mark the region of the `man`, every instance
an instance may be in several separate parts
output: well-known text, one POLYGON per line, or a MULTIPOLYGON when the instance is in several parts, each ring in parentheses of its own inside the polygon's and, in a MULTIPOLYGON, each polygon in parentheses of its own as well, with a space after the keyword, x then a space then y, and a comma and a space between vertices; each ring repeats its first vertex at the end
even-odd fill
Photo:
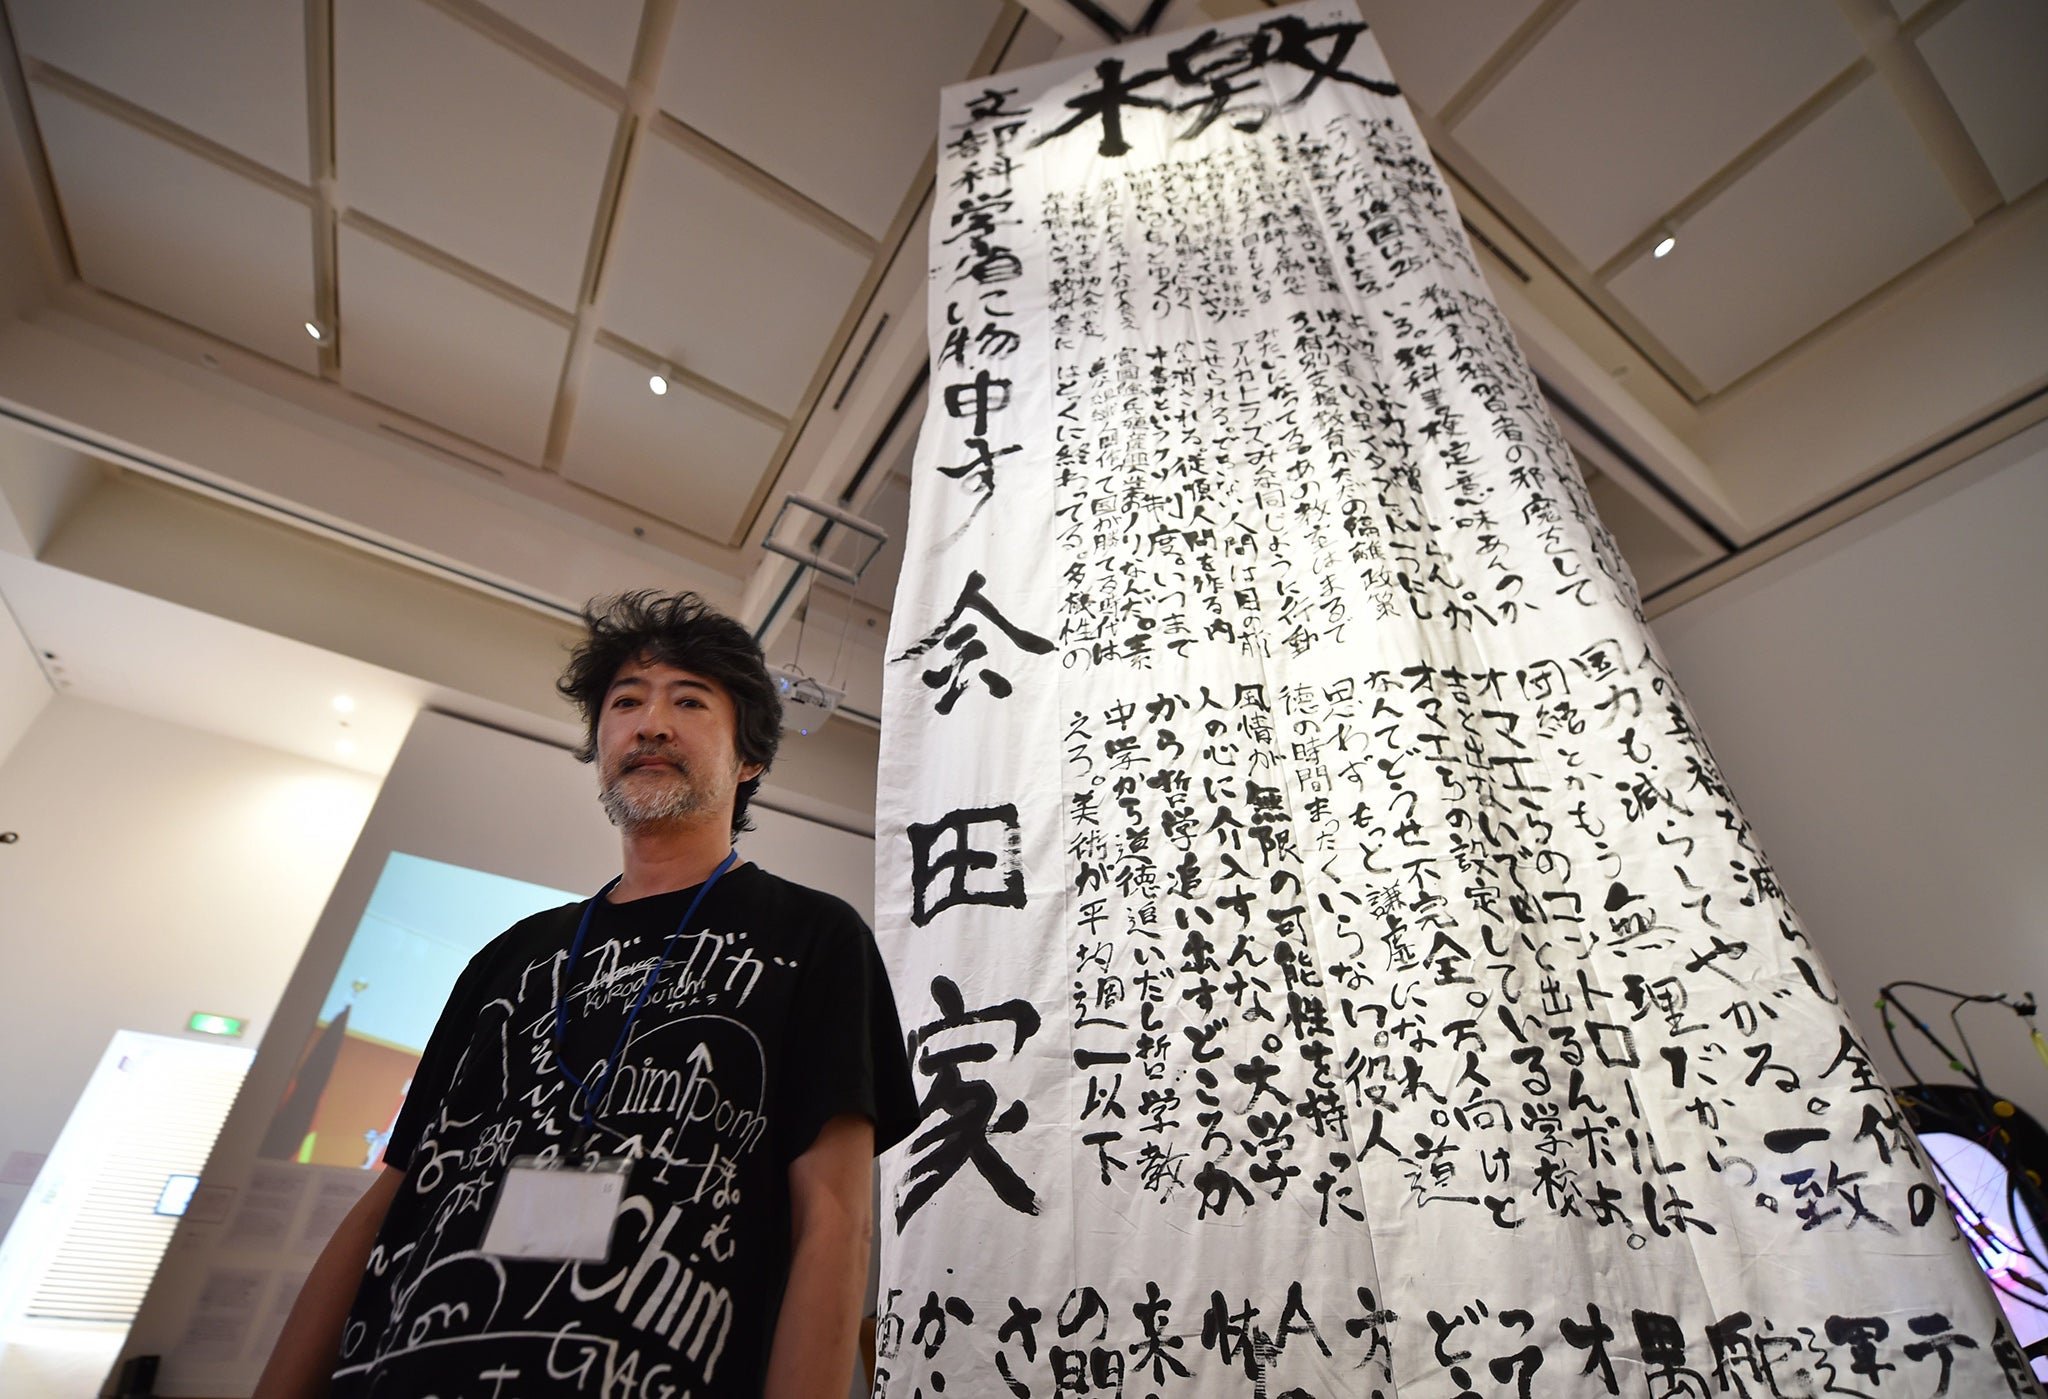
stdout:
POLYGON ((377 1179, 336 1232, 307 1281, 256 1391, 264 1399, 332 1394, 492 1399, 555 1394, 837 1399, 847 1391, 868 1261, 872 1157, 913 1128, 917 1111, 893 1001, 869 930, 845 903, 739 862, 732 843, 780 740, 780 703, 753 638, 691 594, 634 593, 585 611, 589 631, 558 686, 582 711, 603 805, 622 834, 623 874, 596 897, 524 919, 480 952, 461 976, 424 1054, 377 1179))

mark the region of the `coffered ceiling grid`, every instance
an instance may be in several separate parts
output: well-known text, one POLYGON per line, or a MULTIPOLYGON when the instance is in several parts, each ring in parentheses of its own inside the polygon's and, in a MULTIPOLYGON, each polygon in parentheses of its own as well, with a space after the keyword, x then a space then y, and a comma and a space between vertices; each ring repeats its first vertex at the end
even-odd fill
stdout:
POLYGON ((1542 0, 1485 9, 1495 36, 1520 17, 1489 57, 1458 51, 1420 0, 1360 0, 1397 73, 1418 72, 1409 96, 1439 157, 1695 405, 1736 386, 2038 189, 2048 170, 2048 86, 2037 79, 2048 19, 2026 0, 1933 0, 1916 5, 1875 0, 1733 0, 1705 7, 1680 0, 1542 0))
POLYGON ((723 7, 650 0, 594 0, 568 7, 537 0, 213 0, 170 7, 139 0, 7 0, 77 274, 87 283, 407 415, 401 430, 448 446, 509 480, 537 471, 730 548, 744 537, 893 243, 886 244, 930 146, 937 88, 965 77, 1003 13, 998 0, 947 4, 941 24, 919 0, 877 0, 855 14, 820 0, 723 7), (824 137, 806 95, 823 89, 884 119, 843 122, 824 137), (733 50, 784 58, 755 83, 728 81, 721 68, 733 50), (887 70, 862 65, 862 42, 891 58, 887 70), (673 386, 659 399, 648 388, 657 373, 673 386))
MULTIPOLYGON (((1149 24, 1172 32, 1259 7, 1263 0, 1020 0, 1033 21, 994 0, 184 0, 0 0, 58 205, 48 223, 75 263, 65 305, 128 335, 155 314, 155 343, 311 408, 421 444, 531 497, 744 574, 776 490, 817 488, 874 433, 836 411, 859 360, 912 328, 917 269, 936 89, 978 71, 1097 46, 1149 24)), ((2032 0, 1359 0, 1478 231, 1598 364, 1683 434, 1842 326, 2032 218, 2048 168, 2048 85, 2037 81, 2048 11, 2032 0)), ((1647 586, 1748 538, 1700 462, 1641 460, 1587 456, 1617 492, 1616 525, 1647 586)))

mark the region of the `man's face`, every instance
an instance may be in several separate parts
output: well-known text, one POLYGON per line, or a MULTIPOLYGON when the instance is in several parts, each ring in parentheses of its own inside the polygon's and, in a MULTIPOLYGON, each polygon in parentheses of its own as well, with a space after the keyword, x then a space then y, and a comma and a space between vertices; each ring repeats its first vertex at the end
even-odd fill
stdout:
POLYGON ((741 762, 736 751, 736 712, 724 687, 707 678, 642 656, 621 667, 607 692, 599 716, 596 737, 601 800, 614 824, 628 831, 707 819, 729 825, 737 785, 761 773, 761 765, 741 762))

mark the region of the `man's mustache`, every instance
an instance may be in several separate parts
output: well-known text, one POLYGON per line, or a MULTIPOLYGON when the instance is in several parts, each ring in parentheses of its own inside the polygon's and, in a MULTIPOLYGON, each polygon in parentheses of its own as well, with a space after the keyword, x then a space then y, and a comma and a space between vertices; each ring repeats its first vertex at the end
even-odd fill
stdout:
POLYGON ((614 769, 615 774, 622 774, 646 763, 656 761, 667 764, 684 773, 688 771, 686 759, 678 751, 659 744, 639 744, 622 756, 614 769))

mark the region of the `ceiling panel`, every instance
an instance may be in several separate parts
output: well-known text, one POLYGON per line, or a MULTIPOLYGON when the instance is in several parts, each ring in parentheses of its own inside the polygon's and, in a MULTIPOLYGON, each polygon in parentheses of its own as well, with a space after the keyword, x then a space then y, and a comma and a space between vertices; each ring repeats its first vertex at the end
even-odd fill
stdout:
POLYGON ((1860 47, 1833 4, 1820 0, 1581 0, 1455 129, 1455 136, 1588 268, 1599 267, 1861 55, 1860 47))
POLYGON ((1937 22, 1919 40, 1922 51, 2008 201, 2014 200, 2048 177, 2048 5, 2039 0, 1967 0, 1937 22))
POLYGON ((1361 0, 1360 6, 1386 56, 1394 76, 1414 106, 1431 113, 1437 112, 1537 8, 1538 0, 1361 0))
POLYGON ((568 340, 568 328, 346 226, 338 233, 341 379, 352 390, 533 464, 541 459, 568 340))
POLYGON ((9 0, 8 9, 22 51, 305 184, 309 177, 309 112, 306 91, 307 60, 302 5, 274 0, 87 0, 9 0))
POLYGON ((658 397, 648 389, 649 371, 638 363, 598 345, 592 349, 563 458, 563 476, 724 545, 740 534, 746 522, 746 509, 779 444, 781 431, 760 420, 672 381, 668 393, 658 397))
POLYGON ((40 85, 33 92, 38 119, 80 274, 85 282, 309 373, 317 371, 317 348, 302 328, 315 314, 312 213, 307 205, 40 85))
POLYGON ((793 413, 871 261, 869 257, 670 142, 654 137, 643 146, 619 216, 603 292, 603 324, 619 335, 778 413, 793 413))
POLYGON ((839 0, 682 0, 658 91, 662 108, 877 238, 887 230, 937 132, 939 88, 963 78, 1001 10, 997 0, 864 0, 856 5, 839 0))
POLYGON ((336 0, 337 178, 341 201, 565 309, 575 306, 617 118, 607 105, 419 0, 336 0))
POLYGON ((628 79, 642 12, 641 0, 577 0, 572 5, 559 0, 486 0, 491 8, 610 80, 623 86, 628 79))
POLYGON ((1678 228, 1676 248, 1663 260, 1644 255, 1609 282, 1611 291, 1712 390, 1717 390, 1969 227, 1969 222, 1881 82, 1867 79, 1678 228))

